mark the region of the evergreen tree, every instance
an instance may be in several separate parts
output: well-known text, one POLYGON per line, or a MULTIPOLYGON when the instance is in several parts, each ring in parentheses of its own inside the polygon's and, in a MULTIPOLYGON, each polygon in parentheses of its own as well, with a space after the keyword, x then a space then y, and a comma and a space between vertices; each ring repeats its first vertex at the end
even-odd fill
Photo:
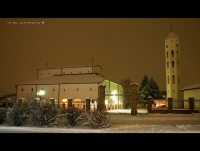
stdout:
POLYGON ((144 76, 140 86, 139 91, 143 91, 141 90, 147 85, 148 81, 148 78, 145 73, 145 76, 144 76))
POLYGON ((140 89, 139 90, 140 94, 139 94, 142 100, 147 100, 147 97, 151 96, 152 98, 157 99, 161 99, 162 97, 161 93, 158 86, 157 87, 157 83, 152 79, 154 78, 148 79, 148 77, 146 75, 146 73, 141 83, 140 89))
POLYGON ((150 88, 149 93, 149 95, 155 99, 161 99, 162 98, 158 85, 157 87, 157 83, 152 79, 154 78, 151 78, 148 83, 150 88))
POLYGON ((142 100, 147 100, 147 98, 149 95, 150 87, 148 83, 147 82, 146 86, 142 87, 144 88, 139 92, 139 94, 142 100))

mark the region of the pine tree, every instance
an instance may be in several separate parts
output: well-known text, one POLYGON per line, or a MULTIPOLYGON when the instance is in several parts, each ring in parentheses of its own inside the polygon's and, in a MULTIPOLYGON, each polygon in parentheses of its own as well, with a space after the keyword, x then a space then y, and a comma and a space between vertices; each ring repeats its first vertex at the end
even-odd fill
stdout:
POLYGON ((139 90, 139 95, 142 100, 146 100, 146 99, 148 96, 148 89, 147 91, 148 87, 147 89, 148 82, 148 78, 146 74, 145 74, 142 80, 139 90))
POLYGON ((157 84, 153 79, 152 77, 149 81, 149 85, 150 89, 149 91, 149 95, 155 99, 161 99, 162 97, 158 86, 157 85, 157 84))
POLYGON ((147 97, 151 96, 152 98, 157 99, 161 99, 162 97, 161 93, 160 92, 159 87, 158 87, 156 82, 152 79, 154 78, 148 79, 148 77, 146 75, 146 73, 141 83, 140 89, 139 90, 141 99, 143 100, 147 100, 147 97))
POLYGON ((145 75, 147 74, 145 74, 142 81, 140 86, 139 91, 143 91, 142 90, 146 85, 148 82, 148 77, 145 75))
POLYGON ((141 90, 139 94, 142 100, 147 100, 147 98, 149 95, 150 89, 150 85, 147 83, 145 87, 144 86, 142 90, 141 90))

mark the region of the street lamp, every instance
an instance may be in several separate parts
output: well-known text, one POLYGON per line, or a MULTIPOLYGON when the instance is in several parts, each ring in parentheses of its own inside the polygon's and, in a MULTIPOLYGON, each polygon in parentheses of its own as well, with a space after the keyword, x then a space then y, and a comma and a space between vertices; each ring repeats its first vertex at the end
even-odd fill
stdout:
POLYGON ((37 92, 37 94, 40 98, 40 102, 41 101, 41 97, 45 94, 44 90, 39 90, 41 91, 37 92))

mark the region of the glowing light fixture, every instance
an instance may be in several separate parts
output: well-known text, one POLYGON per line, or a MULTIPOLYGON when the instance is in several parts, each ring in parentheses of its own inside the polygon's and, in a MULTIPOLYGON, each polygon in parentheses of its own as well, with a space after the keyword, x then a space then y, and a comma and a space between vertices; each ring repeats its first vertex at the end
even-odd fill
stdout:
POLYGON ((45 94, 45 91, 43 90, 39 90, 41 91, 37 92, 37 94, 40 98, 40 102, 41 101, 41 97, 45 94))
POLYGON ((65 102, 69 101, 65 98, 61 100, 63 101, 61 102, 65 102))

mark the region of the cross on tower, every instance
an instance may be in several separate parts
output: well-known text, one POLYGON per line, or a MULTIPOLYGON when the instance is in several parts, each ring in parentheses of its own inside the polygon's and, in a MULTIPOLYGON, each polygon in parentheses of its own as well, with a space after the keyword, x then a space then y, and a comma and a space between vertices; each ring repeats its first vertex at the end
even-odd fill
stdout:
POLYGON ((46 68, 48 68, 48 62, 46 62, 46 68))

